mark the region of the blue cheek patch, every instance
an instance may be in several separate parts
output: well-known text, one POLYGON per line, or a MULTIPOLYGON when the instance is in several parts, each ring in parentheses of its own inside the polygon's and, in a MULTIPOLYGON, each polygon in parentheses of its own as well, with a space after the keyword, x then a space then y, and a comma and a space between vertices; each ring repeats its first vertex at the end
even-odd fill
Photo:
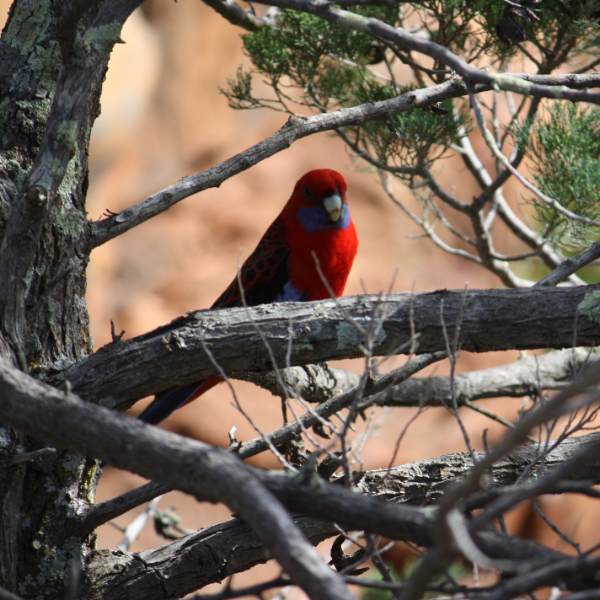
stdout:
POLYGON ((329 221, 327 212, 322 204, 319 204, 312 208, 304 207, 300 207, 297 214, 298 218, 303 228, 310 233, 321 231, 331 226, 331 222, 329 221))
POLYGON ((337 222, 333 223, 329 220, 329 216, 324 206, 321 203, 312 208, 300 207, 297 214, 298 219, 305 230, 311 233, 322 231, 327 229, 336 228, 340 230, 345 230, 350 224, 350 217, 348 205, 345 203, 342 204, 342 210, 337 222))

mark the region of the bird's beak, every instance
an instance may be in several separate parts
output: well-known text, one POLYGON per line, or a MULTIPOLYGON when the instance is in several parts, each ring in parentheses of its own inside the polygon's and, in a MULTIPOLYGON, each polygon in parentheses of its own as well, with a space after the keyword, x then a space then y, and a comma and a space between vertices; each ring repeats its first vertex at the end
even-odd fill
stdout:
POLYGON ((323 204, 329 216, 329 219, 333 222, 337 222, 340 216, 342 208, 343 203, 340 195, 336 193, 326 197, 323 201, 323 204))

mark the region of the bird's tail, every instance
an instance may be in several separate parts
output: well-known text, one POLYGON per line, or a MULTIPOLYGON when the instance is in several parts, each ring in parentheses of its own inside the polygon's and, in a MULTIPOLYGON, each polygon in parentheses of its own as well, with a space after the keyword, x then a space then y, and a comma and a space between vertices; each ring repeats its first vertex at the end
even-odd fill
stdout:
POLYGON ((157 394, 153 402, 143 411, 139 417, 144 422, 155 425, 160 423, 176 410, 192 401, 222 381, 220 377, 214 376, 176 389, 168 393, 157 394))
MULTIPOLYGON (((139 417, 144 422, 155 425, 160 423, 176 410, 181 407, 192 401, 219 383, 223 381, 220 377, 214 376, 174 390, 168 393, 157 394, 153 402, 143 411, 139 417)), ((99 467, 104 468, 107 463, 103 460, 99 467)))

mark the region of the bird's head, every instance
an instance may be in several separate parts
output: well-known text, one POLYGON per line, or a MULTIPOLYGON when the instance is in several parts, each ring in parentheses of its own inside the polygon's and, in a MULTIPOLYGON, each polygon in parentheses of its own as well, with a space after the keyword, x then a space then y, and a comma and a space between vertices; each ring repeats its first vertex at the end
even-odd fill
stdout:
POLYGON ((350 217, 346 195, 346 183, 341 174, 329 169, 321 169, 308 172, 298 181, 290 200, 291 208, 304 229, 310 233, 314 233, 320 231, 337 229, 342 230, 346 229, 350 223, 350 217))

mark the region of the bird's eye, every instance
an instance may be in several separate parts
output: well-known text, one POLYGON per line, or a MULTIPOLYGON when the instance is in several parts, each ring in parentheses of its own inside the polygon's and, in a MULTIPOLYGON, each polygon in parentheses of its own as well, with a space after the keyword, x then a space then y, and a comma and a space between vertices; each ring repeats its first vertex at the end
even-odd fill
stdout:
POLYGON ((313 195, 309 187, 308 186, 304 186, 304 194, 306 198, 311 199, 313 198, 313 195))

